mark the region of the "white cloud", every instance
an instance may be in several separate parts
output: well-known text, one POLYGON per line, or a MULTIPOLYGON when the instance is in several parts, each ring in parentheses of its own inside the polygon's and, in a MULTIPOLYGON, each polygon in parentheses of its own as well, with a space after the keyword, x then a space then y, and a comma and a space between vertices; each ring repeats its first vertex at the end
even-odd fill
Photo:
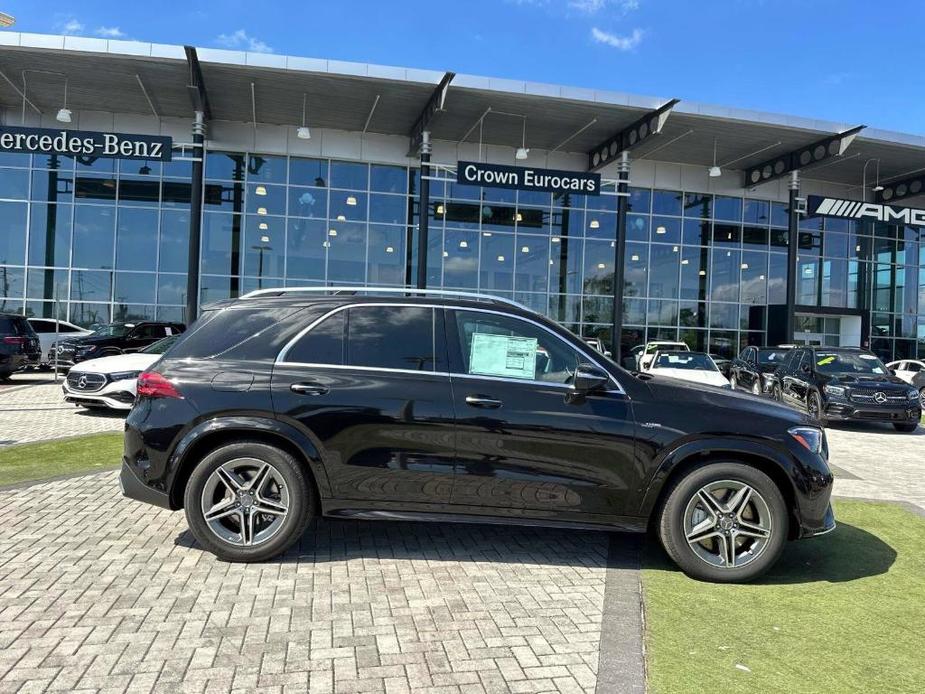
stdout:
POLYGON ((57 23, 56 28, 59 33, 66 35, 74 35, 81 34, 84 30, 84 24, 77 20, 76 18, 70 17, 57 23))
POLYGON ((126 37, 126 34, 118 27, 110 27, 100 26, 94 32, 99 36, 106 38, 118 39, 122 39, 126 37))
POLYGON ((592 15, 606 9, 612 8, 623 14, 639 9, 639 0, 568 0, 568 7, 586 14, 592 15))
POLYGON ((241 49, 252 52, 263 53, 273 53, 274 49, 265 42, 247 34, 244 29, 240 29, 230 34, 220 34, 216 39, 216 43, 226 48, 241 49))
POLYGON ((591 32, 592 38, 595 42, 604 44, 615 48, 621 51, 632 51, 640 44, 645 33, 640 28, 634 28, 629 36, 622 36, 607 32, 593 26, 591 32))

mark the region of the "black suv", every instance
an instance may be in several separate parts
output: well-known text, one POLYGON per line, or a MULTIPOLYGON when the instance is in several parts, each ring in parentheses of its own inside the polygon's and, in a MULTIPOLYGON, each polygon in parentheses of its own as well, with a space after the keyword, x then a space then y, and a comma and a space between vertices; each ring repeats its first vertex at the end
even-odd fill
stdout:
POLYGON ((41 359, 41 348, 39 339, 29 322, 22 316, 15 314, 0 313, 0 379, 7 379, 11 374, 28 366, 38 366, 41 359))
POLYGON ((762 573, 778 558, 787 540, 822 534, 835 528, 829 499, 832 483, 824 431, 803 415, 776 403, 643 374, 631 375, 561 326, 517 304, 497 298, 438 291, 308 290, 263 290, 210 308, 152 369, 139 375, 136 402, 127 419, 121 484, 126 496, 170 509, 185 508, 190 530, 202 546, 224 559, 253 562, 275 556, 298 540, 311 516, 516 523, 634 531, 656 529, 669 555, 690 575, 717 581, 745 581, 762 573))
POLYGON ((877 356, 869 351, 852 348, 817 347, 792 348, 785 361, 775 370, 772 396, 777 399, 804 410, 812 417, 824 425, 833 420, 853 420, 891 422, 898 431, 911 432, 916 429, 922 413, 918 390, 893 375, 877 356))
POLYGON ((789 355, 790 347, 766 347, 748 346, 732 361, 729 376, 730 382, 733 389, 743 389, 757 395, 773 392, 774 374, 777 369, 789 355))
MULTIPOLYGON (((84 337, 61 341, 52 347, 57 353, 58 364, 68 366, 90 359, 126 353, 136 352, 166 337, 182 333, 185 327, 182 323, 144 321, 126 323, 118 322, 103 325, 95 329, 93 333, 84 337)), ((49 362, 54 363, 54 353, 49 353, 49 362)))

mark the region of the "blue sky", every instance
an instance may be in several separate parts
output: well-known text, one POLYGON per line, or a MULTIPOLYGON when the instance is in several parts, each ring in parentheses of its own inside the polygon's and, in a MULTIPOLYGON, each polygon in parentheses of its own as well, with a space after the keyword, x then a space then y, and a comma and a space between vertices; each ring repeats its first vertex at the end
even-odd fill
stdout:
POLYGON ((19 31, 62 33, 233 48, 443 70, 621 91, 793 114, 925 135, 925 73, 920 66, 925 3, 920 0, 892 0, 879 3, 857 0, 459 0, 323 1, 162 0, 158 2, 81 0, 0 0, 0 10, 15 15, 19 31))

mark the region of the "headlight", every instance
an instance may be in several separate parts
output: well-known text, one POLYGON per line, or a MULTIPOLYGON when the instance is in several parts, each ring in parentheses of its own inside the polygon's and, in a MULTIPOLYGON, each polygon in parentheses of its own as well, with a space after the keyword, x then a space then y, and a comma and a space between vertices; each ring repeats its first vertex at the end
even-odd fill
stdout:
POLYGON ((920 397, 919 391, 915 389, 911 389, 907 391, 907 398, 910 400, 918 400, 920 397))
POLYGON ((822 430, 814 427, 793 427, 787 431, 796 441, 812 452, 817 454, 821 453, 824 434, 822 430))
POLYGON ((826 394, 837 397, 845 397, 846 390, 844 387, 832 385, 826 385, 822 387, 826 394))
POLYGON ((84 346, 79 348, 81 352, 84 352, 89 353, 94 351, 98 348, 97 347, 96 345, 91 345, 87 346, 84 346))
POLYGON ((133 379, 137 378, 141 372, 139 371, 125 371, 123 372, 117 372, 110 374, 110 380, 115 381, 133 379))

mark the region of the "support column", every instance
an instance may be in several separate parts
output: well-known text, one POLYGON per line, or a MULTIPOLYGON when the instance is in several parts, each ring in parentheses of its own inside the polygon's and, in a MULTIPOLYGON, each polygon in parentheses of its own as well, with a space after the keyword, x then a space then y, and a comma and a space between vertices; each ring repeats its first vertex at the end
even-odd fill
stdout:
POLYGON ((623 309, 626 245, 626 235, 628 200, 628 192, 630 165, 628 152, 623 150, 618 166, 618 177, 617 194, 618 192, 613 284, 613 301, 611 347, 612 357, 615 362, 621 364, 622 353, 621 344, 623 321, 623 309))
POLYGON ((798 244, 799 214, 797 210, 798 199, 800 191, 799 170, 793 170, 791 174, 789 186, 788 235, 788 267, 786 291, 786 322, 785 335, 787 343, 792 343, 794 339, 795 324, 796 291, 798 276, 798 244))
POLYGON ((427 269, 429 220, 430 164, 431 151, 430 134, 429 130, 423 130, 420 152, 420 174, 421 183, 419 209, 419 226, 417 256, 417 289, 425 289, 427 284, 427 269))
POLYGON ((205 131, 204 112, 196 110, 192 131, 192 140, 194 147, 191 178, 191 193, 190 228, 188 250, 188 270, 186 300, 186 326, 191 325, 198 316, 199 300, 199 284, 203 190, 204 139, 205 131))

